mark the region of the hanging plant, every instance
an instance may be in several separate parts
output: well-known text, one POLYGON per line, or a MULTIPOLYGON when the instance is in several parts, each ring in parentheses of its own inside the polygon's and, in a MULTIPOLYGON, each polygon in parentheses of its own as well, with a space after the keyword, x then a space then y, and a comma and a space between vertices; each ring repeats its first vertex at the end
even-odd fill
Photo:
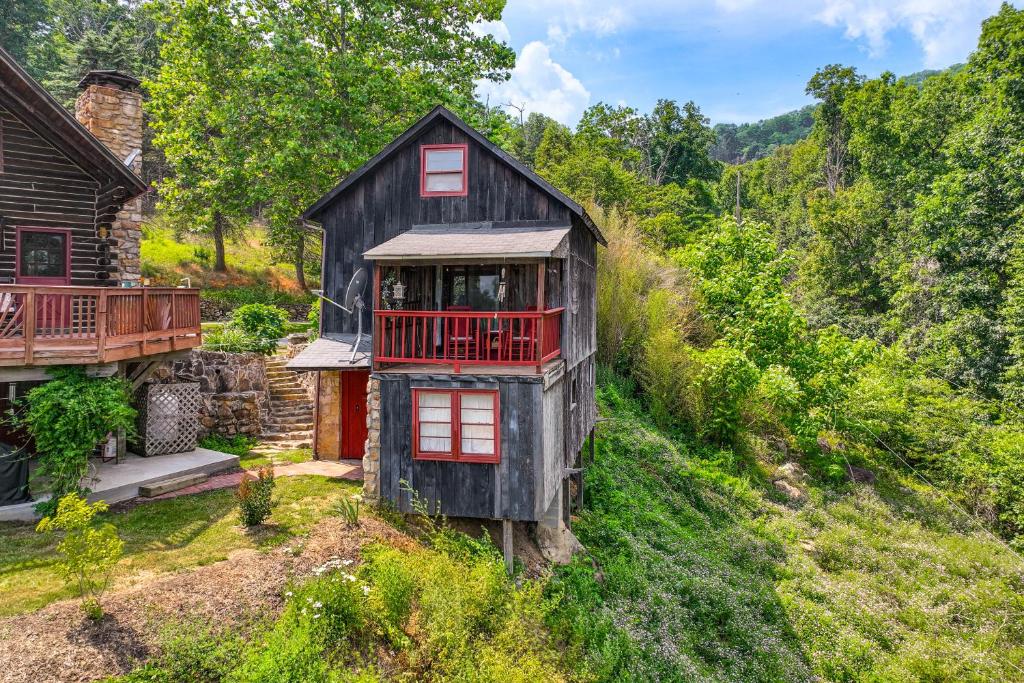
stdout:
POLYGON ((81 481, 88 471, 88 459, 98 444, 109 434, 124 428, 126 433, 133 433, 136 410, 132 407, 129 384, 121 378, 91 378, 79 367, 62 367, 49 370, 52 380, 30 390, 25 398, 26 410, 20 422, 33 438, 39 463, 34 476, 47 481, 51 498, 35 507, 44 514, 50 514, 56 509, 57 501, 72 492, 85 493, 81 481))

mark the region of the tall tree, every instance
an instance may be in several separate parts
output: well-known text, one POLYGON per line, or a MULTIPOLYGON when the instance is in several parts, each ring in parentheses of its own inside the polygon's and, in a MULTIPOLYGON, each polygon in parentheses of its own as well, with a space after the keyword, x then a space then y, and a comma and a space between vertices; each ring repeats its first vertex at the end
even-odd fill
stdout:
POLYGON ((50 15, 48 4, 41 0, 5 0, 0 5, 0 45, 24 66, 28 66, 29 56, 29 48, 44 34, 46 21, 50 15))
POLYGON ((473 98, 476 80, 506 78, 515 58, 510 48, 472 30, 476 20, 497 20, 505 3, 500 0, 419 1, 299 0, 284 4, 267 0, 176 0, 165 7, 169 18, 161 72, 151 87, 159 102, 159 140, 172 166, 188 169, 196 150, 174 142, 215 138, 214 148, 222 150, 201 167, 206 180, 173 180, 165 201, 188 213, 196 204, 178 199, 198 191, 207 205, 233 207, 258 207, 270 226, 271 242, 284 254, 290 254, 301 282, 305 233, 298 219, 304 208, 434 104, 444 103, 475 119, 481 113, 473 98), (180 116, 197 99, 211 107, 180 116), (216 55, 221 39, 228 43, 229 56, 216 55))
POLYGON ((843 112, 843 103, 848 95, 859 87, 863 81, 854 68, 833 64, 818 70, 807 83, 806 92, 820 100, 821 104, 815 111, 816 132, 821 138, 825 153, 824 167, 826 187, 832 195, 846 182, 850 166, 848 155, 849 125, 843 112))

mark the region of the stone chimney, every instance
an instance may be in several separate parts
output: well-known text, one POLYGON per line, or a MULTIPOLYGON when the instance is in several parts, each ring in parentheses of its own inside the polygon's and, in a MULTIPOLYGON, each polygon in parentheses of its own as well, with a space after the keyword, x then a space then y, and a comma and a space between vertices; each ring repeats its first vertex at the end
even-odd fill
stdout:
MULTIPOLYGON (((78 85, 82 91, 76 102, 75 117, 123 163, 131 158, 130 167, 136 174, 141 175, 142 165, 143 121, 141 95, 138 90, 141 81, 120 72, 100 70, 88 73, 78 85)), ((118 242, 118 279, 139 284, 141 278, 140 248, 142 213, 142 204, 141 197, 126 202, 111 225, 111 234, 118 242)))

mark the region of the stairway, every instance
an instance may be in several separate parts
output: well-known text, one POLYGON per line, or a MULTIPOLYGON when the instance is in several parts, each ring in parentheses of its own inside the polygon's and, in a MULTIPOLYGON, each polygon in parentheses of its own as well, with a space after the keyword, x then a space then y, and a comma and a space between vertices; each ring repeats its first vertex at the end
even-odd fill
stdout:
POLYGON ((279 355, 267 357, 265 362, 270 392, 270 408, 267 422, 264 428, 260 446, 253 450, 260 452, 277 452, 311 447, 314 427, 314 407, 304 387, 299 383, 297 374, 286 368, 287 358, 279 355))

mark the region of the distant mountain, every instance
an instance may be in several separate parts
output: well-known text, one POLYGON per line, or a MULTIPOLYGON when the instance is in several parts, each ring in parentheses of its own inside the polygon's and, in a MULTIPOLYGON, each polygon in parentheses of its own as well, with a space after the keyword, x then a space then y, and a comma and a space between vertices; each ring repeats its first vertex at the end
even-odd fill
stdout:
MULTIPOLYGON (((817 105, 811 104, 800 109, 753 123, 737 124, 715 124, 714 129, 718 139, 711 151, 712 157, 726 163, 743 163, 768 156, 777 147, 781 145, 792 144, 808 136, 813 125, 813 112, 817 105)), ((927 78, 946 72, 955 73, 963 68, 964 64, 956 64, 944 70, 924 70, 905 76, 901 79, 913 85, 921 86, 927 78)))
POLYGON ((792 144, 806 137, 810 132, 813 125, 813 111, 817 105, 808 105, 800 109, 754 123, 736 124, 718 124, 713 127, 718 139, 711 152, 713 158, 726 163, 748 162, 769 155, 773 149, 781 145, 792 144))

